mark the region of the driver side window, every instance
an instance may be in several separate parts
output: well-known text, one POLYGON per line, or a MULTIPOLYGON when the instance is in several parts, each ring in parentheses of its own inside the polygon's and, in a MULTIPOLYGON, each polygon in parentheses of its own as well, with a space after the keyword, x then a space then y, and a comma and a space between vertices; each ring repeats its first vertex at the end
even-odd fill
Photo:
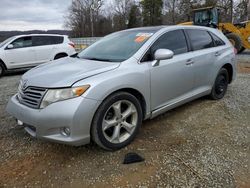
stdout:
POLYGON ((12 44, 14 49, 18 48, 31 47, 32 45, 32 41, 31 37, 21 37, 23 38, 19 38, 12 42, 11 44, 12 44))
POLYGON ((185 35, 184 34, 183 30, 173 30, 175 31, 170 31, 166 33, 157 39, 156 42, 155 42, 144 56, 141 62, 152 61, 154 60, 154 54, 156 50, 161 49, 168 49, 173 51, 174 53, 174 55, 182 54, 188 52, 188 48, 185 35))

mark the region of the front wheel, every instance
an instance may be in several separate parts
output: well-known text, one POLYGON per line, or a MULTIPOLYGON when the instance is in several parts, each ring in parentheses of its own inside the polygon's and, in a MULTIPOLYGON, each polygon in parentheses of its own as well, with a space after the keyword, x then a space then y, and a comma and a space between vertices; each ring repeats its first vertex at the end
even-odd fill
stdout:
POLYGON ((103 148, 107 150, 117 150, 122 148, 126 146, 133 141, 138 132, 142 122, 142 110, 139 102, 137 98, 130 94, 125 92, 120 92, 112 95, 105 100, 100 106, 96 113, 92 123, 91 134, 92 138, 96 144, 103 148))
POLYGON ((5 69, 2 63, 0 61, 0 77, 2 77, 5 73, 5 69))
POLYGON ((218 100, 223 98, 227 90, 228 85, 229 81, 229 77, 228 72, 225 68, 222 68, 219 72, 217 76, 213 87, 210 96, 213 100, 218 100))

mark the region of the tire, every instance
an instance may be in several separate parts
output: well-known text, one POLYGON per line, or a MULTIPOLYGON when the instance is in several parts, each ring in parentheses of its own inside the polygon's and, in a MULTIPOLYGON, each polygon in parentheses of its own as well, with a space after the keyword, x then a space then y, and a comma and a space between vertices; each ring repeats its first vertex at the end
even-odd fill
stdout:
POLYGON ((1 61, 0 63, 0 77, 2 77, 5 73, 6 69, 5 71, 5 67, 1 61))
POLYGON ((240 51, 237 52, 239 53, 241 53, 246 50, 245 49, 243 46, 240 51))
POLYGON ((242 41, 240 37, 240 36, 234 33, 230 33, 226 35, 226 36, 230 41, 233 45, 237 51, 237 53, 239 53, 243 46, 242 47, 243 43, 242 45, 242 41))
POLYGON ((126 146, 132 142, 136 136, 139 131, 140 127, 142 123, 142 109, 140 103, 136 97, 126 92, 117 92, 104 100, 100 106, 95 114, 94 118, 92 122, 91 131, 91 137, 94 142, 101 147, 106 150, 118 150, 126 146))
POLYGON ((57 54, 54 59, 55 60, 69 56, 66 54, 57 54))
POLYGON ((228 87, 229 79, 228 71, 224 68, 222 68, 219 72, 214 83, 214 86, 213 87, 210 95, 211 99, 216 100, 222 99, 226 93, 228 87))

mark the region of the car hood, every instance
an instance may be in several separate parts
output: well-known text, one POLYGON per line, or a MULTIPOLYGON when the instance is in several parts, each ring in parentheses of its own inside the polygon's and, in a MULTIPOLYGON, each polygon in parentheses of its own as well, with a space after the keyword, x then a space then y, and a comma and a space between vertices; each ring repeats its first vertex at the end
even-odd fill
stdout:
POLYGON ((95 75, 115 69, 121 64, 119 63, 104 62, 98 61, 87 60, 76 58, 72 58, 68 57, 64 58, 44 64, 32 69, 23 75, 22 79, 26 84, 28 86, 34 86, 38 87, 51 88, 70 87, 76 82, 95 75))

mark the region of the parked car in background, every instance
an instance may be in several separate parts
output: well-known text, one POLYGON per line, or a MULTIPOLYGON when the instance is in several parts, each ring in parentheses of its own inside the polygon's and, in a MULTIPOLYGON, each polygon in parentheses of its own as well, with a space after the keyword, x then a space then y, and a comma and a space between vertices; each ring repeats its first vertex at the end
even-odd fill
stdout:
POLYGON ((0 44, 0 78, 6 71, 10 71, 14 69, 26 68, 33 67, 46 62, 68 56, 75 54, 74 43, 69 40, 68 36, 61 35, 43 34, 32 34, 28 35, 15 36, 8 39, 1 43, 0 44))
POLYGON ((18 120, 18 124, 24 126, 26 131, 31 135, 39 138, 74 145, 88 144, 91 139, 103 148, 110 150, 116 150, 126 146, 134 139, 138 132, 143 120, 154 117, 180 105, 200 97, 208 95, 215 100, 223 98, 227 90, 228 85, 233 81, 236 75, 234 48, 227 38, 219 31, 211 28, 192 26, 163 26, 161 27, 153 27, 139 28, 118 32, 105 37, 87 48, 75 57, 69 57, 33 69, 24 74, 20 82, 18 93, 11 98, 7 106, 7 111, 18 120))

